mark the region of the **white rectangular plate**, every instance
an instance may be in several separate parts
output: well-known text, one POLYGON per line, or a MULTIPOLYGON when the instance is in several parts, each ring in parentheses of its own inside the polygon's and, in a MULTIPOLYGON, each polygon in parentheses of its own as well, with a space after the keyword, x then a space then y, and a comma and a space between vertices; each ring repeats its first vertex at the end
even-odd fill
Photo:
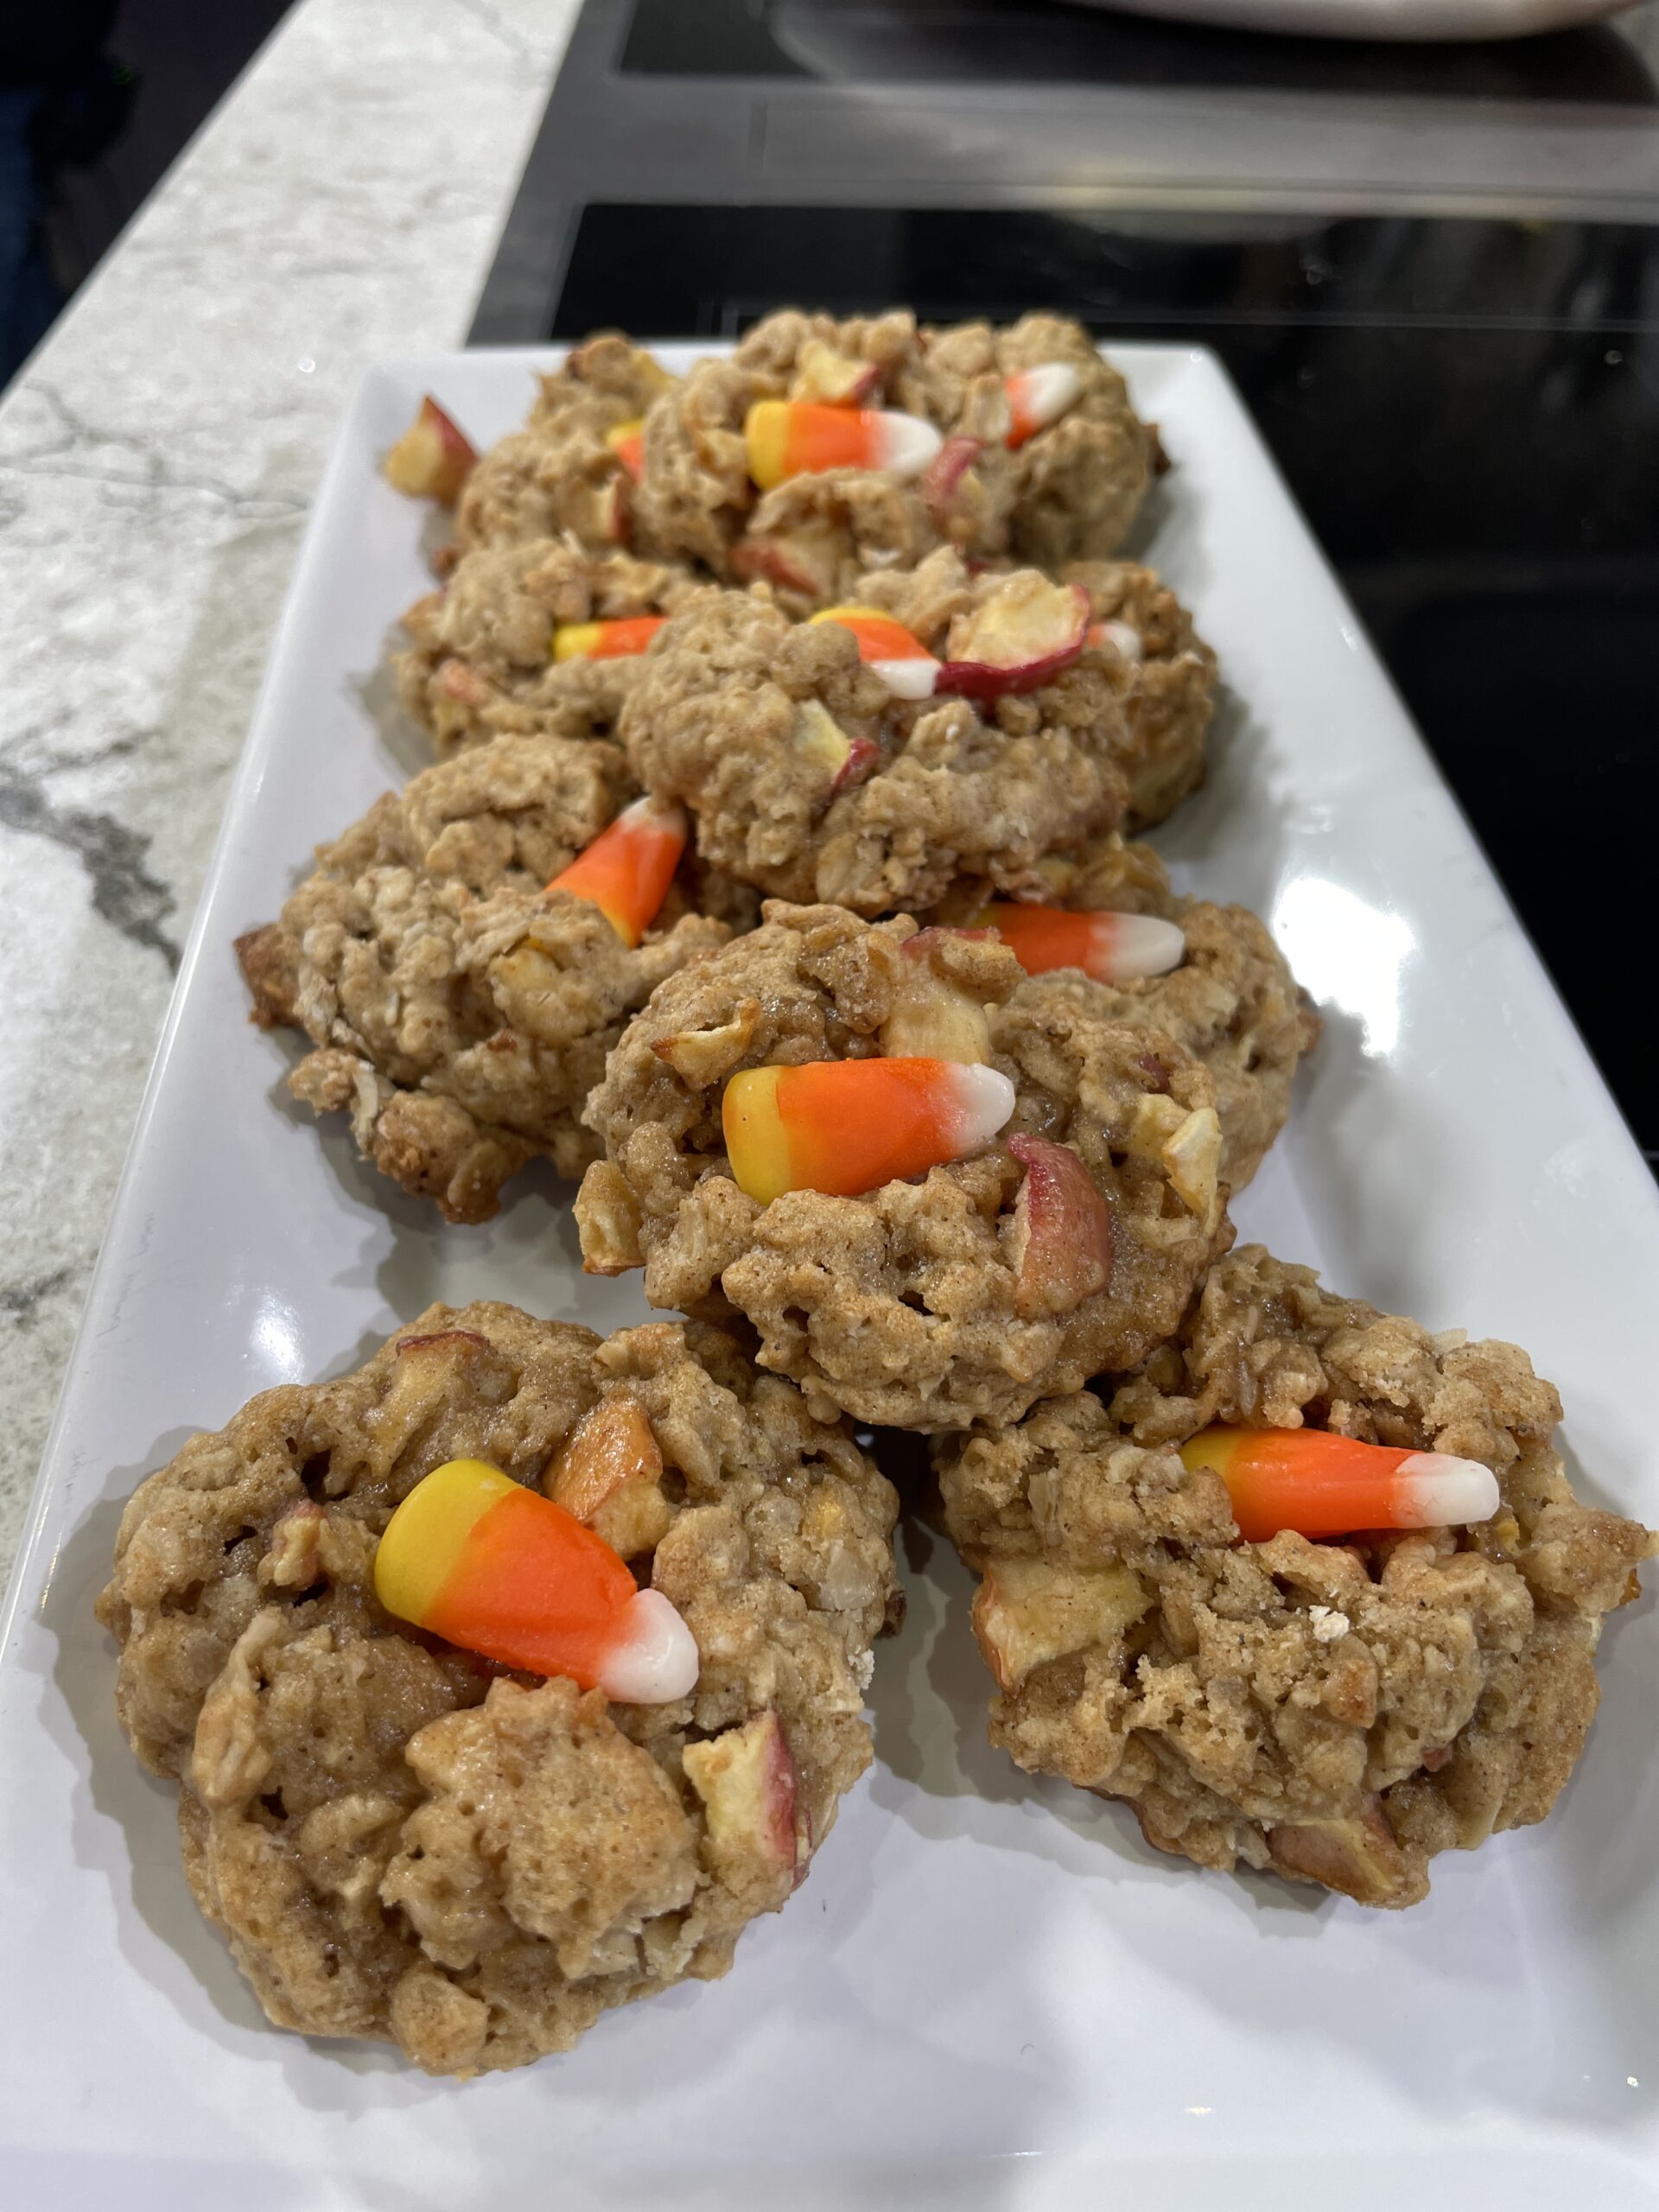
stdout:
MULTIPOLYGON (((1548 1824, 1436 1862, 1431 1902, 1386 1916, 1262 1879, 1209 1876, 1150 1853, 1123 1809, 1020 1775, 983 1739, 987 1682, 966 1628, 967 1579, 925 1533, 909 1535, 910 1623, 877 1661, 877 1759, 794 1903, 745 1936, 733 1974, 607 2016, 574 2055, 464 2087, 429 2082, 369 2047, 324 2046, 271 2031, 186 1894, 168 1790, 142 1778, 113 1723, 111 1649, 92 1619, 123 1502, 143 1475, 268 1384, 340 1373, 430 1300, 492 1295, 606 1328, 645 1317, 636 1287, 582 1278, 565 1191, 529 1177, 494 1225, 455 1230, 392 1192, 277 1092, 289 1049, 249 1027, 231 939, 276 911, 312 842, 346 825, 416 756, 381 731, 386 626, 425 587, 421 512, 381 483, 375 462, 429 388, 481 442, 518 422, 545 353, 413 360, 366 378, 323 484, 135 1140, 41 1478, 0 1645, 0 2203, 28 2212, 527 2212, 552 2205, 1071 2207, 1088 2202, 1255 2208, 1632 2207, 1659 2202, 1654 1761, 1659 1640, 1650 1602, 1616 1623, 1604 1647, 1606 1700, 1584 1768, 1548 1824)), ((1286 1137, 1237 1211, 1243 1230, 1389 1309, 1524 1343, 1567 1400, 1567 1440, 1589 1494, 1659 1522, 1648 1381, 1659 1355, 1659 1201, 1624 1128, 1220 369, 1200 350, 1115 349, 1174 457, 1140 547, 1194 607, 1230 686, 1210 784, 1159 839, 1186 880, 1264 912, 1327 1015, 1286 1137)))

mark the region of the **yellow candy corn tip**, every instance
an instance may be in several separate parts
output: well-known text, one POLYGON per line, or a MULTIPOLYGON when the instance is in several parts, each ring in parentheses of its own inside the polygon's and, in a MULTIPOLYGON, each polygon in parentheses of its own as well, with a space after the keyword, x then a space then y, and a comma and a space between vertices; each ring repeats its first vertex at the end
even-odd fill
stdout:
POLYGON ((836 607, 817 612, 809 618, 809 623, 813 625, 829 622, 862 620, 897 623, 897 619, 887 611, 869 606, 854 604, 836 607))
POLYGON ((1180 1446, 1180 1456, 1187 1471, 1211 1470, 1224 1478, 1232 1461, 1249 1431, 1214 1427, 1199 1433, 1180 1446))
POLYGON ((419 1625, 438 1603, 471 1531, 492 1507, 520 1487, 497 1469, 479 1460, 463 1459, 446 1463, 427 1474, 395 1510, 377 1548, 373 1583, 378 1601, 389 1613, 419 1625))
POLYGON ((602 634, 601 625, 597 622, 559 626, 553 631, 552 658, 556 662, 566 662, 580 658, 591 657, 601 643, 602 634))
POLYGON ((745 438, 750 476, 759 487, 767 491, 785 480, 789 427, 789 403, 777 400, 757 401, 750 409, 745 421, 745 438))
POLYGON ((622 906, 593 892, 581 893, 594 905, 619 938, 631 949, 637 949, 642 940, 644 931, 635 917, 622 906))
POLYGON ((778 1104, 778 1087, 785 1069, 764 1067, 740 1071, 728 1082, 722 1103, 722 1126, 728 1160, 740 1189, 762 1205, 768 1205, 791 1189, 789 1138, 778 1104))
POLYGON ((614 448, 628 439, 639 435, 644 429, 644 417, 636 417, 615 426, 606 434, 605 440, 607 446, 614 448))

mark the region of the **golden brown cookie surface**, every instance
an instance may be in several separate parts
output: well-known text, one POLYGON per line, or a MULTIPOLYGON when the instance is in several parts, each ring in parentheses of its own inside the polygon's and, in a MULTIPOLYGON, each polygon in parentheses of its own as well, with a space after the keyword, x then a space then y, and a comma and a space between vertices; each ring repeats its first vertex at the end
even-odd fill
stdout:
POLYGON ((572 2044, 603 2010, 687 1977, 723 1974, 743 1925, 787 1900, 871 1751, 861 1708, 873 1642, 893 1606, 893 1492, 842 1430, 813 1422, 791 1386, 757 1372, 720 1332, 657 1324, 601 1341, 588 1331, 482 1304, 429 1310, 351 1376, 258 1396, 218 1435, 197 1436, 129 1503, 99 1616, 121 1644, 117 1695, 123 1724, 145 1766, 179 1783, 185 1866, 202 1910, 222 1929, 273 2022, 305 2032, 389 2039, 433 2073, 508 2068, 572 2044), (601 1404, 645 1421, 662 1463, 651 1504, 607 1525, 640 1580, 669 1597, 697 1638, 702 1669, 691 1695, 672 1706, 625 1707, 566 1681, 517 1675, 393 1621, 373 1595, 373 1553, 391 1513, 427 1472, 452 1458, 481 1458, 529 1486, 545 1486, 582 1421, 601 1404))
POLYGON ((652 1304, 717 1315, 736 1308, 761 1332, 760 1361, 798 1380, 812 1404, 881 1424, 928 1430, 1015 1415, 1065 1376, 1071 1388, 1108 1364, 1131 1363, 1174 1327, 1203 1267, 1231 1236, 1217 1185, 1221 1141, 1210 1075, 1178 1042, 1068 1003, 1026 1007, 1019 964, 1000 943, 938 931, 921 939, 907 918, 872 925, 836 907, 793 908, 772 902, 762 927, 667 983, 624 1033, 588 1110, 607 1154, 587 1175, 576 1205, 587 1264, 606 1273, 643 1263, 652 1304), (1001 1138, 975 1154, 856 1197, 796 1188, 763 1205, 733 1179, 721 1126, 724 1086, 742 1068, 912 1051, 918 988, 978 1014, 986 1059, 1012 1083, 1014 1112, 1001 1138), (1032 1169, 1008 1147, 1032 1138, 1080 1166, 1109 1221, 1110 1262, 1103 1271, 1078 1270, 1069 1224, 1031 1203, 1032 1169))
MULTIPOLYGON (((1181 897, 1173 892, 1164 864, 1151 847, 1109 834, 1041 863, 1048 901, 1065 910, 1152 915, 1177 924, 1185 939, 1183 957, 1170 972, 1111 984, 1096 982, 1074 969, 1053 970, 1031 977, 1022 988, 1020 1002, 1031 1007, 1071 1003, 1119 1021, 1151 1027, 1175 1039, 1205 1064, 1213 1079, 1224 1141, 1219 1179, 1233 1193, 1246 1187, 1287 1122, 1296 1067, 1318 1040, 1321 1022, 1262 921, 1246 908, 1181 897)), ((938 918, 958 922, 972 918, 976 893, 957 886, 938 918)))
POLYGON ((1113 828, 1123 814, 1128 789, 1113 758, 1122 709, 1104 693, 1071 723, 1045 715, 1042 693, 1000 702, 994 715, 958 696, 907 705, 861 663, 855 637, 839 624, 796 624, 763 597, 711 589, 688 600, 654 641, 632 685, 621 720, 622 741, 634 771, 652 795, 688 804, 696 817, 698 849, 706 861, 777 897, 842 904, 864 915, 933 905, 960 876, 977 879, 992 893, 1039 893, 1039 861, 1056 845, 1113 828))
POLYGON ((1635 1568, 1656 1541, 1640 1525, 1576 1501, 1552 1441, 1560 1404, 1516 1346, 1444 1338, 1322 1289, 1314 1274, 1246 1246, 1217 1262, 1179 1334, 1110 1394, 1051 1398, 1012 1427, 935 1446, 949 1529, 982 1580, 974 1620, 996 1685, 990 1733, 1023 1766, 1130 1802, 1149 1842, 1209 1867, 1268 1867, 1378 1905, 1408 1905, 1424 1896, 1433 1855, 1545 1817, 1576 1764, 1599 1697, 1592 1659, 1604 1615, 1636 1594, 1635 1568), (1289 1531, 1261 1544, 1241 1541, 1224 1485, 1208 1470, 1188 1472, 1176 1446, 1211 1423, 1329 1428, 1346 1436, 1479 1459, 1498 1477, 1502 1503, 1490 1523, 1314 1542, 1289 1531))
POLYGON ((590 552, 629 550, 644 558, 689 563, 727 582, 766 581, 797 615, 842 597, 862 570, 914 564, 943 543, 977 558, 1025 560, 1046 568, 1112 555, 1134 521, 1157 462, 1155 435, 1135 416, 1124 384, 1077 322, 1039 314, 1001 329, 982 323, 920 328, 907 309, 843 321, 786 309, 762 319, 727 357, 702 359, 683 378, 670 378, 644 351, 613 335, 588 340, 543 385, 527 424, 481 456, 464 488, 456 523, 461 546, 499 545, 572 532, 590 552), (744 432, 749 409, 761 400, 831 400, 920 416, 943 442, 939 462, 918 479, 857 466, 793 476, 763 493, 752 479, 744 432), (1016 444, 1007 380, 1024 370, 1063 366, 1075 384, 1063 412, 1016 444), (635 474, 608 441, 634 420, 643 423, 635 474))
POLYGON ((677 965, 725 942, 728 925, 689 911, 677 892, 639 947, 628 947, 591 902, 542 887, 609 824, 633 790, 620 751, 606 743, 507 736, 454 755, 385 798, 334 844, 320 849, 317 870, 289 897, 280 919, 238 942, 260 1022, 302 1027, 314 1046, 289 1077, 289 1090, 318 1113, 346 1110, 364 1156, 413 1195, 432 1197, 448 1219, 477 1222, 495 1213, 501 1185, 531 1157, 544 1154, 563 1174, 579 1174, 595 1150, 579 1117, 624 1020, 677 965))
POLYGON ((614 737, 623 701, 639 665, 636 657, 554 658, 553 635, 561 626, 664 615, 694 586, 688 571, 621 555, 590 556, 568 538, 531 540, 464 552, 439 588, 418 601, 402 618, 411 644, 392 664, 402 702, 442 755, 507 734, 582 739, 614 737))

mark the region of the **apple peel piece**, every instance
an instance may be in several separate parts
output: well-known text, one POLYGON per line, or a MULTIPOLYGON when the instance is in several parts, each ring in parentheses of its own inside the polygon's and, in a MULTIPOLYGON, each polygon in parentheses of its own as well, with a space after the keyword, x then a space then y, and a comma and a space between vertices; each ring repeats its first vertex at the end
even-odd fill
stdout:
POLYGON ((870 738, 845 731, 820 701, 810 699, 799 703, 791 734, 795 749, 825 771, 830 795, 834 796, 868 776, 880 761, 880 748, 870 738))
POLYGON ((1412 1868, 1387 1819, 1379 1798, 1372 1796, 1348 1817, 1278 1826, 1268 1830, 1267 1841, 1274 1863, 1281 1872, 1309 1879, 1362 1903, 1375 1905, 1397 1905, 1413 1903, 1426 1885, 1412 1868))
POLYGON ((1080 585, 1053 585, 1033 571, 1012 577, 970 618, 966 632, 938 674, 938 691, 985 699, 1038 688, 1075 662, 1084 651, 1090 626, 1090 597, 1080 585))
POLYGON ((962 479, 987 448, 987 441, 961 433, 946 439, 923 480, 923 493, 925 503, 937 521, 948 515, 962 479))
POLYGON ((478 456, 475 449, 447 412, 429 394, 424 397, 415 422, 387 454, 383 467, 384 474, 395 489, 409 497, 429 497, 453 506, 478 456))
POLYGON ((660 1485, 664 1464, 648 1418, 636 1400, 622 1392, 601 1400, 582 1418, 550 1465, 542 1484, 545 1494, 591 1529, 626 1560, 653 1548, 667 1532, 673 1516, 660 1485))
POLYGON ((1121 1564, 1096 1569, 1073 1569, 1039 1558, 1010 1558, 991 1560, 976 1594, 969 1618, 976 1639, 1000 1691, 1012 1691, 1035 1667, 1096 1645, 1109 1645, 1146 1613, 1153 1597, 1132 1569, 1121 1564))
POLYGON ((788 1872, 792 1888, 803 1878, 810 1847, 798 1805, 798 1773, 778 1713, 770 1710, 704 1741, 687 1745, 683 1755, 683 1772, 703 1805, 709 1847, 715 1857, 752 1856, 779 1872, 788 1872))
POLYGON ((747 536, 734 543, 729 556, 734 573, 745 583, 764 582, 815 601, 824 598, 834 588, 841 556, 840 533, 831 527, 813 534, 803 532, 774 536, 747 536))
POLYGON ((841 406, 860 406, 874 393, 881 376, 879 365, 842 355, 820 340, 810 339, 802 346, 797 372, 789 391, 790 399, 841 406))
POLYGON ((1109 1287, 1116 1258, 1112 1211, 1078 1155, 1067 1147, 1022 1134, 1008 1140, 1008 1151, 1027 1170, 1015 1204, 1009 1252, 1015 1269, 1014 1311, 1022 1320, 1049 1318, 1074 1311, 1084 1300, 1109 1287))
POLYGON ((989 1024, 983 1004, 940 973, 931 965, 931 954, 940 938, 957 933, 935 928, 922 931, 903 942, 900 969, 895 979, 893 1004, 878 1034, 881 1051, 888 1058, 927 1058, 968 1065, 988 1065, 991 1058, 989 1024))

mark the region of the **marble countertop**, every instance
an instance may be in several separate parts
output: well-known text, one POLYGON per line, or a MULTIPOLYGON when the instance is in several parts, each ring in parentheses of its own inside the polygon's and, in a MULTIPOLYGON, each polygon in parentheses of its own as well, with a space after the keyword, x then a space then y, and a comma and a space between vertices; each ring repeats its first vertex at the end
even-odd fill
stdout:
POLYGON ((8 1416, 0 1429, 0 1586, 3 1586, 168 996, 315 486, 355 377, 373 359, 461 343, 577 0, 301 0, 0 402, 0 658, 10 672, 0 729, 0 950, 9 1000, 0 1039, 0 1344, 8 1416))

